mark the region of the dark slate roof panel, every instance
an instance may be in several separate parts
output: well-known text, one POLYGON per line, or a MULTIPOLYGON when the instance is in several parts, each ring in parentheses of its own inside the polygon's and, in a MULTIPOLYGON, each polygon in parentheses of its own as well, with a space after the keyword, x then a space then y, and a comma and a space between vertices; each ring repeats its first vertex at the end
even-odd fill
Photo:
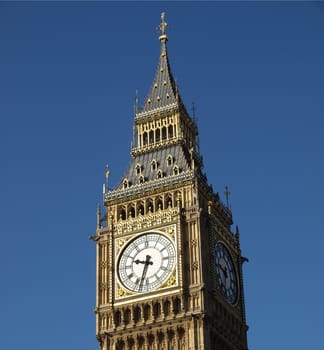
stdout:
POLYGON ((115 190, 123 188, 123 183, 124 179, 128 180, 130 186, 140 184, 140 176, 144 176, 145 183, 158 179, 158 172, 161 171, 163 178, 175 175, 174 174, 174 167, 177 166, 179 174, 190 170, 190 157, 187 151, 181 145, 177 144, 163 148, 158 150, 154 150, 150 152, 141 154, 133 158, 127 171, 120 183, 115 189, 115 190), (153 171, 152 167, 152 161, 155 160, 157 165, 153 171), (167 158, 171 155, 172 160, 170 165, 167 158), (138 174, 137 168, 138 164, 140 167, 140 171, 138 174))
POLYGON ((158 65, 152 86, 150 90, 142 108, 138 114, 139 117, 142 114, 147 114, 154 111, 162 108, 165 109, 178 107, 179 105, 183 105, 178 94, 177 86, 172 75, 169 63, 166 44, 166 39, 161 40, 161 50, 160 57, 158 65))

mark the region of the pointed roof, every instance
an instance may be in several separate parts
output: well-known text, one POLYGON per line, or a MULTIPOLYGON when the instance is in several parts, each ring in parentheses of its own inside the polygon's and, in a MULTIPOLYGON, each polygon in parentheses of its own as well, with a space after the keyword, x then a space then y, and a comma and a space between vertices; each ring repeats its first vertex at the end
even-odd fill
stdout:
POLYGON ((161 16, 162 22, 160 25, 161 34, 159 38, 161 45, 161 51, 157 68, 152 86, 144 103, 141 109, 135 113, 135 124, 147 123, 147 119, 153 119, 161 114, 163 118, 169 111, 171 114, 179 112, 182 117, 177 129, 177 137, 161 142, 154 142, 147 145, 135 147, 131 153, 132 157, 128 168, 120 182, 114 189, 104 194, 105 201, 109 201, 119 199, 124 199, 129 196, 142 195, 147 191, 174 186, 187 181, 191 181, 196 176, 208 187, 206 176, 201 172, 202 166, 202 161, 199 154, 195 154, 195 139, 188 138, 184 139, 182 133, 183 124, 186 123, 186 127, 192 128, 192 137, 195 137, 196 125, 187 112, 185 107, 179 95, 177 86, 171 72, 167 51, 167 37, 165 30, 167 25, 164 19, 164 12, 161 16))
POLYGON ((165 31, 167 24, 164 20, 164 12, 161 16, 162 21, 160 25, 161 34, 159 37, 161 44, 161 48, 159 60, 153 83, 144 104, 138 113, 136 113, 136 117, 146 116, 159 110, 167 110, 174 109, 180 106, 184 106, 178 93, 178 89, 171 72, 167 51, 167 44, 168 38, 165 31))

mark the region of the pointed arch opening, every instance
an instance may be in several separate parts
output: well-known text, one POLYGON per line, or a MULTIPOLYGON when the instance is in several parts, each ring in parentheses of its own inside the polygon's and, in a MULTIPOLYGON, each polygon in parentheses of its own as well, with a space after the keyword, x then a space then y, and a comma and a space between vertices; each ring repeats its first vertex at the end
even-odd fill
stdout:
POLYGON ((145 321, 147 321, 150 317, 151 309, 150 305, 146 304, 145 306, 144 304, 143 312, 143 316, 145 321))
POLYGON ((137 215, 144 215, 144 203, 142 202, 140 202, 137 207, 137 215))
POLYGON ((163 210, 163 202, 162 198, 158 198, 157 203, 156 201, 156 206, 157 210, 163 210))
POLYGON ((158 170, 157 173, 157 179, 159 179, 163 177, 163 172, 160 170, 158 170))
POLYGON ((125 220, 126 218, 126 211, 125 207, 120 207, 118 210, 118 219, 121 220, 125 220))
POLYGON ((148 137, 147 132, 144 132, 143 135, 143 146, 146 146, 148 143, 148 137))
POLYGON ((168 208, 172 208, 172 198, 171 194, 167 194, 165 198, 165 207, 168 208))
POLYGON ((149 144, 153 144, 154 142, 154 132, 152 129, 149 133, 149 144))
POLYGON ((166 140, 167 138, 167 130, 165 126, 163 127, 162 128, 162 140, 166 140))
POLYGON ((136 306, 134 309, 134 322, 136 323, 140 321, 141 317, 141 311, 140 307, 136 306))
POLYGON ((151 170, 153 171, 157 170, 158 164, 156 160, 154 158, 151 163, 151 170))
POLYGON ((124 312, 124 321, 125 325, 129 324, 131 321, 131 311, 127 308, 124 312))
POLYGON ((172 155, 170 153, 167 157, 167 164, 168 166, 172 166, 174 160, 172 155))
POLYGON ((164 314, 166 317, 170 315, 171 309, 170 301, 168 300, 166 300, 163 305, 163 310, 164 314))
POLYGON ((121 313, 120 311, 116 311, 114 315, 114 322, 117 328, 121 323, 121 313))
POLYGON ((169 138, 173 138, 174 134, 173 133, 173 125, 169 125, 168 130, 168 136, 169 138))
POLYGON ((155 138, 156 142, 160 142, 161 133, 160 129, 156 129, 155 134, 155 138))
POLYGON ((128 210, 128 217, 131 218, 135 218, 135 208, 133 204, 131 205, 129 205, 128 210))
POLYGON ((179 298, 178 297, 174 299, 173 302, 173 312, 174 314, 178 314, 180 312, 181 308, 181 302, 179 298))
POLYGON ((153 211, 153 201, 154 200, 151 199, 147 200, 146 206, 147 210, 147 214, 150 213, 154 212, 153 211))
POLYGON ((139 164, 136 164, 135 169, 137 175, 140 175, 142 171, 142 168, 141 164, 137 163, 139 164))
POLYGON ((155 302, 153 306, 153 310, 154 318, 156 318, 160 317, 161 313, 161 304, 159 302, 155 302))

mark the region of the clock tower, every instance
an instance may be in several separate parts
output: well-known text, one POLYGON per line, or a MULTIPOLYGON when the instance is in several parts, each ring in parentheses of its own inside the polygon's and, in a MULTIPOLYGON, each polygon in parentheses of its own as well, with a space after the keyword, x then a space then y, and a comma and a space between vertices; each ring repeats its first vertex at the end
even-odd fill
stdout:
MULTIPOLYGON (((162 12, 159 38, 161 49, 157 68, 152 86, 142 107, 135 110, 134 125, 134 138, 131 151, 132 159, 129 166, 119 184, 110 191, 106 185, 104 196, 104 213, 98 206, 96 235, 92 237, 96 244, 96 331, 101 350, 247 350, 247 343, 242 268, 243 259, 241 255, 239 230, 232 231, 232 214, 230 208, 222 203, 218 194, 214 192, 202 170, 202 158, 199 151, 197 124, 186 110, 171 72, 167 49, 166 21, 162 12)), ((107 183, 109 174, 108 168, 106 173, 107 183)))

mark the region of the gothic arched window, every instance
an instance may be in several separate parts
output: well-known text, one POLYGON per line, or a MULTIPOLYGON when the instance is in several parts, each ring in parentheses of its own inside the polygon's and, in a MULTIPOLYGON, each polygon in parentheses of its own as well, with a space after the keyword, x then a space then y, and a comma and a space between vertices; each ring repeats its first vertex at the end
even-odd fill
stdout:
POLYGON ((165 316, 169 316, 170 314, 170 303, 168 300, 164 302, 163 308, 164 314, 165 316))
POLYGON ((171 154, 170 153, 167 157, 167 165, 170 166, 173 164, 173 158, 171 154))
POLYGON ((160 140, 160 129, 156 129, 155 134, 155 138, 156 142, 159 142, 160 140))
POLYGON ((161 306, 159 302, 155 302, 157 303, 154 303, 153 308, 154 317, 157 318, 161 315, 161 306))
POLYGON ((152 129, 149 133, 149 144, 153 144, 154 142, 154 132, 152 129))
POLYGON ((169 138, 173 138, 173 125, 170 125, 168 128, 168 134, 169 138))
POLYGON ((140 175, 142 170, 142 166, 139 164, 137 164, 135 168, 137 176, 138 175, 140 175))
POLYGON ((136 306, 134 310, 134 321, 136 324, 139 320, 140 322, 141 315, 141 311, 140 307, 136 306))
POLYGON ((163 127, 162 130, 162 140, 165 140, 167 137, 167 131, 166 127, 163 127))
POLYGON ((131 311, 128 309, 126 309, 124 313, 124 322, 126 325, 130 323, 131 319, 131 311))
POLYGON ((116 326, 119 326, 121 323, 121 313, 120 311, 116 311, 114 315, 114 321, 116 326))
POLYGON ((143 144, 145 147, 148 143, 148 139, 147 132, 144 132, 143 135, 143 144))
POLYGON ((137 211, 137 215, 143 215, 144 213, 144 206, 142 202, 138 204, 137 211))
POLYGON ((156 204, 158 206, 156 206, 158 210, 163 210, 163 202, 161 198, 159 198, 156 204))
POLYGON ((145 322, 146 321, 150 318, 150 314, 151 310, 150 306, 147 303, 144 307, 143 314, 145 322))
POLYGON ((155 171, 157 169, 157 165, 158 165, 156 160, 154 158, 151 163, 151 167, 152 171, 155 171))

